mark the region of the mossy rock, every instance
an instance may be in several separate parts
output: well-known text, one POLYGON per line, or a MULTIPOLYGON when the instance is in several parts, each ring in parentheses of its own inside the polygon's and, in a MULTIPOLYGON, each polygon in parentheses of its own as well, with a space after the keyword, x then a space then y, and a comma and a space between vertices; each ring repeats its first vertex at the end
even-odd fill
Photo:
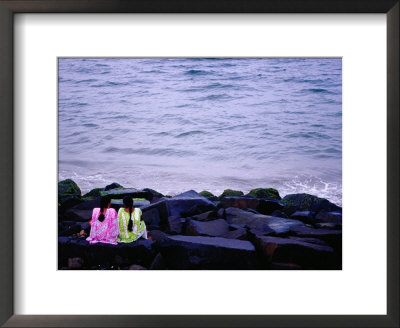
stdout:
MULTIPOLYGON (((145 201, 148 199, 142 198, 132 198, 134 202, 135 201, 145 201)), ((111 199, 111 202, 120 202, 123 200, 119 199, 111 199)))
POLYGON ((150 188, 146 188, 142 190, 145 191, 150 192, 153 196, 154 197, 160 198, 164 197, 164 195, 158 192, 157 191, 150 188))
POLYGON ((63 180, 58 183, 58 195, 59 199, 71 196, 81 197, 81 191, 77 184, 71 179, 65 179, 67 180, 63 180))
POLYGON ((276 189, 272 188, 257 188, 253 189, 247 194, 256 198, 267 198, 272 199, 281 200, 281 198, 278 191, 276 189))
POLYGON ((199 194, 206 198, 212 198, 216 196, 211 193, 211 192, 204 190, 199 193, 199 194))
POLYGON ((337 212, 341 212, 342 208, 332 203, 326 199, 322 198, 312 195, 304 193, 299 194, 291 194, 284 197, 281 202, 284 206, 283 212, 290 216, 292 214, 297 211, 309 211, 317 213, 323 210, 329 212, 333 211, 337 212))
POLYGON ((121 185, 115 182, 111 184, 106 186, 104 189, 104 191, 106 191, 114 189, 121 189, 125 188, 121 185))
POLYGON ((103 188, 100 192, 100 196, 109 196, 110 194, 110 192, 114 192, 114 194, 119 190, 123 190, 130 189, 132 188, 125 188, 121 186, 122 187, 118 187, 106 190, 104 189, 103 188))
POLYGON ((105 189, 101 188, 97 188, 90 190, 90 191, 82 196, 82 198, 89 200, 96 198, 100 196, 101 196, 101 192, 105 189))
POLYGON ((242 196, 245 194, 241 191, 229 189, 225 189, 223 193, 219 196, 219 199, 222 199, 223 197, 238 196, 242 196))

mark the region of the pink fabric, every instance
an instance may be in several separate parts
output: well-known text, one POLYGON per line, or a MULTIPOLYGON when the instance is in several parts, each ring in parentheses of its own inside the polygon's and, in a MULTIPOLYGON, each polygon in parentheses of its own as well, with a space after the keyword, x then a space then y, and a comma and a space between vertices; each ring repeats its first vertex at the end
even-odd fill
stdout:
POLYGON ((116 239, 119 234, 119 229, 117 212, 113 208, 109 208, 104 211, 105 218, 101 223, 98 219, 100 215, 100 208, 93 208, 92 218, 90 222, 91 226, 90 235, 86 240, 92 244, 97 243, 105 243, 117 245, 116 239))

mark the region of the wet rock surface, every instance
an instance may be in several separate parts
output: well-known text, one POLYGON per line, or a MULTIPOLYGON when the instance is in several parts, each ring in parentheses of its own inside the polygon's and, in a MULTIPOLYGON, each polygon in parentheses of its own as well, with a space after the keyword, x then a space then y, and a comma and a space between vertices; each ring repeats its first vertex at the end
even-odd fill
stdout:
POLYGON ((171 197, 166 197, 152 189, 139 190, 132 188, 125 188, 116 182, 104 188, 97 188, 82 197, 79 187, 71 180, 67 179, 59 183, 58 232, 58 268, 64 270, 201 270, 263 269, 268 270, 340 270, 342 266, 342 209, 325 199, 306 194, 292 194, 280 199, 279 192, 272 188, 257 188, 244 196, 241 191, 225 190, 223 194, 217 197, 207 192, 200 194, 193 190, 171 197), (90 232, 90 221, 93 208, 99 207, 100 199, 99 194, 112 196, 113 202, 111 206, 117 209, 122 205, 122 198, 127 195, 133 198, 142 198, 136 201, 136 205, 142 209, 143 217, 151 240, 140 239, 133 243, 113 245, 105 244, 89 244, 86 239, 90 232))
POLYGON ((117 245, 103 244, 91 244, 83 238, 71 236, 67 237, 58 237, 58 263, 59 267, 63 267, 68 266, 69 259, 77 258, 81 258, 85 266, 83 269, 89 269, 96 266, 112 266, 117 267, 122 258, 127 263, 138 264, 146 267, 150 266, 153 260, 156 255, 155 242, 153 241, 141 239, 133 243, 122 243, 117 245))
POLYGON ((255 248, 253 244, 247 241, 214 237, 188 236, 171 236, 161 244, 160 251, 165 261, 166 265, 169 269, 256 269, 260 268, 260 264, 258 260, 255 248))

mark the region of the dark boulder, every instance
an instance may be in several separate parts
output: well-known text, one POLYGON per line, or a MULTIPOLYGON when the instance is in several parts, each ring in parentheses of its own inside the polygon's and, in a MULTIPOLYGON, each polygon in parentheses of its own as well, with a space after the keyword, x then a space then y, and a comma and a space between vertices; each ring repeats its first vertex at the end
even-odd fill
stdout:
POLYGON ((274 211, 283 209, 283 205, 279 202, 281 201, 273 200, 269 200, 261 199, 260 198, 258 207, 255 210, 260 213, 263 214, 267 215, 271 215, 274 211))
POLYGON ((283 209, 283 205, 279 201, 275 200, 258 199, 251 197, 244 196, 242 197, 226 197, 221 200, 219 206, 223 208, 234 207, 242 209, 251 209, 256 211, 262 214, 269 215, 275 211, 283 209))
POLYGON ((313 225, 317 228, 322 229, 339 229, 339 230, 343 228, 341 227, 343 226, 332 223, 316 223, 313 225))
POLYGON ((190 220, 186 225, 186 234, 193 236, 200 236, 204 235, 209 236, 220 236, 225 234, 229 232, 229 225, 225 220, 221 219, 206 222, 202 222, 194 220, 190 220))
POLYGON ((167 225, 169 214, 167 205, 166 201, 162 200, 160 201, 155 203, 148 206, 142 208, 142 219, 145 221, 146 225, 160 226, 161 225, 167 225))
POLYGON ((289 218, 289 216, 285 214, 285 213, 280 210, 277 210, 273 211, 270 215, 272 216, 284 218, 289 218))
POLYGON ((104 191, 108 191, 114 189, 122 189, 123 187, 123 186, 115 182, 114 183, 110 183, 112 184, 106 186, 104 189, 104 191))
POLYGON ((65 220, 76 221, 87 221, 91 220, 92 213, 94 208, 96 208, 100 207, 100 201, 101 197, 100 197, 93 199, 84 201, 66 210, 64 217, 65 217, 65 220))
POLYGON ((234 239, 246 240, 248 236, 247 235, 247 230, 239 227, 238 229, 232 230, 220 236, 221 237, 223 238, 234 239))
POLYGON ((63 221, 58 223, 58 235, 61 236, 71 236, 71 235, 79 233, 82 229, 81 230, 81 225, 75 222, 69 221, 67 222, 63 221))
POLYGON ((151 270, 163 270, 167 269, 165 260, 164 259, 161 254, 162 253, 158 253, 152 263, 149 268, 151 270))
POLYGON ((303 238, 314 238, 319 239, 325 242, 332 247, 341 254, 342 246, 342 230, 320 229, 315 229, 310 227, 304 226, 292 226, 290 233, 291 235, 303 238))
POLYGON ((291 263, 299 266, 303 269, 337 269, 337 270, 341 269, 341 263, 338 262, 331 247, 314 243, 310 243, 298 240, 288 238, 284 238, 265 236, 258 236, 256 243, 258 249, 269 263, 291 263))
POLYGON ((309 243, 316 244, 320 245, 329 246, 327 243, 319 239, 315 238, 303 238, 299 237, 289 236, 288 238, 290 239, 299 241, 309 243))
POLYGON ((66 210, 65 217, 68 219, 66 220, 75 221, 90 221, 92 217, 92 210, 82 210, 73 208, 66 210))
POLYGON ((342 226, 342 213, 340 212, 330 212, 322 211, 318 213, 315 218, 315 221, 319 223, 326 223, 333 224, 337 226, 342 226))
POLYGON ((332 203, 326 199, 311 195, 303 193, 301 194, 291 194, 284 197, 281 202, 284 206, 283 212, 290 216, 297 211, 309 211, 317 213, 323 210, 327 212, 342 212, 342 209, 338 206, 332 203))
POLYGON ((212 210, 207 212, 195 215, 192 217, 194 220, 206 222, 207 221, 211 221, 217 219, 218 215, 216 210, 212 210))
POLYGON ((315 214, 309 211, 296 211, 289 217, 292 219, 298 220, 303 222, 307 224, 311 224, 315 223, 314 215, 315 214))
POLYGON ((212 210, 216 209, 215 204, 195 191, 191 190, 175 196, 167 200, 168 208, 171 215, 180 216, 184 217, 191 216, 212 210))
POLYGON ((97 188, 90 190, 90 191, 82 196, 85 200, 89 200, 97 198, 101 196, 101 192, 105 190, 102 188, 97 188))
POLYGON ((178 235, 170 237, 161 243, 160 247, 160 251, 164 259, 168 269, 188 269, 192 270, 197 269, 217 270, 228 269, 258 269, 260 265, 254 246, 248 241, 215 237, 189 236, 182 236, 178 235))
POLYGON ((193 206, 189 209, 186 211, 182 211, 181 214, 182 217, 189 217, 198 216, 200 221, 205 218, 205 216, 200 216, 201 214, 206 213, 207 213, 206 217, 207 216, 210 214, 212 216, 213 215, 215 216, 214 218, 216 218, 216 214, 211 214, 209 213, 211 212, 218 212, 216 211, 216 207, 213 203, 211 204, 205 204, 201 203, 193 206))
POLYGON ((259 204, 259 200, 255 198, 251 197, 225 197, 220 201, 219 206, 219 207, 224 208, 233 207, 245 210, 248 209, 252 209, 256 210, 258 208, 259 204))
POLYGON ((240 229, 242 228, 246 228, 246 224, 231 224, 230 223, 229 228, 231 231, 234 230, 240 229))
POLYGON ((74 258, 78 257, 82 259, 86 268, 108 268, 115 264, 115 258, 123 258, 126 263, 134 264, 138 264, 146 267, 150 266, 154 259, 156 253, 153 241, 141 239, 132 243, 122 243, 117 245, 103 244, 90 244, 85 239, 73 237, 58 237, 58 264, 59 268, 67 266, 68 258, 74 258))
POLYGON ((174 216, 170 216, 169 218, 168 216, 168 232, 172 234, 180 234, 182 233, 183 225, 185 221, 185 219, 178 217, 174 216))
POLYGON ((216 209, 215 205, 210 201, 196 192, 192 190, 187 192, 180 194, 170 198, 164 198, 157 202, 143 208, 142 207, 143 217, 146 223, 146 224, 151 221, 154 225, 158 221, 160 226, 167 225, 168 219, 169 216, 183 217, 182 214, 186 215, 191 214, 195 215, 201 213, 201 211, 208 211, 211 209, 216 209))
POLYGON ((89 200, 86 200, 72 207, 72 209, 83 210, 93 210, 93 208, 100 207, 100 201, 101 197, 97 197, 97 198, 89 200))
POLYGON ((151 194, 152 195, 152 199, 148 199, 152 202, 154 202, 164 197, 164 195, 160 193, 155 190, 148 188, 143 189, 144 192, 147 192, 151 194))
POLYGON ((152 230, 148 231, 148 237, 152 237, 150 238, 155 242, 159 242, 167 238, 168 236, 167 234, 162 231, 158 230, 152 230))
POLYGON ((281 198, 278 191, 276 189, 272 188, 254 188, 256 189, 252 189, 248 194, 250 196, 257 198, 265 198, 272 199, 281 200, 281 198))
POLYGON ((296 220, 274 217, 260 214, 256 214, 252 213, 236 208, 226 208, 225 210, 227 222, 231 224, 243 224, 250 228, 261 229, 271 229, 277 235, 283 235, 289 233, 292 227, 297 226, 305 226, 302 222, 296 220))
POLYGON ((276 231, 270 228, 268 224, 265 224, 255 227, 249 229, 250 240, 252 241, 254 240, 253 236, 262 235, 266 236, 271 235, 275 236, 278 235, 284 235, 288 233, 286 231, 282 233, 276 233, 276 231))
POLYGON ((67 209, 79 204, 83 201, 82 200, 80 197, 76 196, 67 196, 60 199, 59 200, 59 207, 58 209, 59 213, 62 213, 66 211, 67 209))
POLYGON ((72 180, 71 179, 68 179, 58 182, 58 198, 59 200, 66 197, 70 196, 74 196, 81 197, 81 191, 77 184, 72 180))

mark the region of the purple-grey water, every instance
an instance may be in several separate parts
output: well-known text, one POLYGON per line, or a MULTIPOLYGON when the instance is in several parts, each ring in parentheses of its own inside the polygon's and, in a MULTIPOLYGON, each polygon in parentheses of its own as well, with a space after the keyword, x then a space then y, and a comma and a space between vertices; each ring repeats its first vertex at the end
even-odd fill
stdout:
POLYGON ((171 59, 103 58, 90 59, 74 58, 59 58, 59 179, 71 178, 76 181, 84 193, 95 187, 102 187, 115 181, 127 187, 142 188, 148 187, 170 195, 191 189, 198 191, 207 190, 219 195, 226 188, 247 191, 259 187, 275 187, 282 196, 291 193, 304 192, 327 198, 340 206, 342 201, 342 68, 341 59, 325 58, 280 59, 274 58, 238 58, 234 59, 178 58, 171 59))

